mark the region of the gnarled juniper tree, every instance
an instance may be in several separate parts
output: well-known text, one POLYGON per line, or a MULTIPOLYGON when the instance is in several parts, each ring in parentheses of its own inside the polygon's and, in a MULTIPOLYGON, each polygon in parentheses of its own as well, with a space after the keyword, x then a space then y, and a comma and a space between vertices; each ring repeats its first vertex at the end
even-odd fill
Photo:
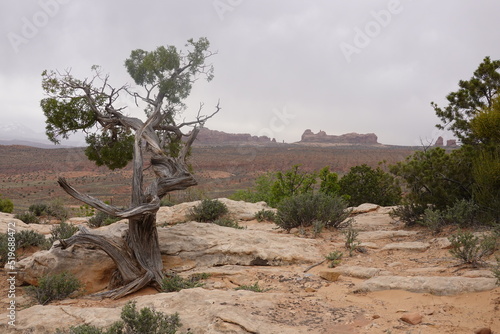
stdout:
POLYGON ((160 286, 163 277, 161 257, 156 226, 156 214, 159 208, 161 198, 171 191, 185 189, 197 184, 186 164, 186 156, 200 129, 209 118, 219 111, 218 103, 212 114, 201 116, 201 107, 195 120, 188 122, 176 123, 176 115, 186 107, 182 102, 190 93, 193 82, 201 76, 211 81, 214 67, 206 62, 214 53, 209 50, 209 42, 205 37, 195 41, 190 39, 186 45, 187 52, 178 51, 174 46, 160 47, 153 51, 134 50, 124 64, 137 86, 123 86, 116 89, 109 84, 109 75, 102 75, 99 67, 92 67, 93 77, 82 80, 77 79, 68 71, 64 72, 44 71, 42 85, 47 97, 40 102, 46 118, 46 132, 49 139, 55 143, 75 132, 82 131, 86 134, 86 155, 98 165, 105 165, 112 169, 125 167, 132 160, 133 175, 130 208, 121 209, 78 191, 63 178, 58 179, 59 185, 71 196, 111 216, 128 219, 129 225, 128 233, 121 244, 104 236, 93 234, 86 230, 68 239, 61 240, 60 247, 65 248, 75 244, 90 244, 104 250, 118 266, 107 291, 101 294, 106 297, 119 298, 136 291, 147 285, 160 286), (118 107, 118 98, 123 95, 129 95, 137 106, 144 106, 147 120, 126 116, 126 107, 118 107), (150 171, 155 174, 150 185, 145 185, 145 173, 150 171))

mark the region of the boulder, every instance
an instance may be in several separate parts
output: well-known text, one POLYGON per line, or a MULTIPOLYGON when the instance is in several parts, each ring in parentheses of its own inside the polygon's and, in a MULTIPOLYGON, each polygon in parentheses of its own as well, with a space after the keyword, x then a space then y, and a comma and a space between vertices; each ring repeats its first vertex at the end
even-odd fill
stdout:
POLYGON ((195 261, 197 266, 208 267, 226 265, 274 265, 315 262, 322 257, 318 246, 320 242, 316 240, 299 238, 289 234, 279 234, 266 231, 248 230, 243 230, 220 226, 208 223, 190 222, 173 226, 158 228, 161 252, 165 256, 177 256, 185 260, 195 261))
POLYGON ((490 278, 477 278, 455 277, 426 277, 418 276, 412 277, 390 276, 376 276, 363 282, 358 286, 357 291, 361 291, 365 292, 387 290, 402 290, 420 293, 430 293, 436 295, 455 295, 470 292, 476 292, 492 290, 496 287, 496 279, 490 278))
POLYGON ((30 256, 17 262, 17 284, 26 283, 36 286, 39 278, 48 274, 55 274, 63 272, 69 272, 73 274, 85 285, 85 289, 87 293, 91 293, 106 289, 112 274, 116 268, 115 264, 107 254, 101 250, 88 248, 78 245, 74 245, 64 250, 54 247, 49 250, 37 252, 30 256))
POLYGON ((20 232, 26 230, 32 230, 39 233, 46 235, 50 234, 53 225, 45 224, 27 224, 22 221, 13 217, 16 215, 12 214, 4 213, 0 212, 0 233, 6 233, 11 228, 15 228, 16 232, 20 232))
POLYGON ((420 324, 422 322, 423 318, 422 314, 418 313, 407 313, 400 317, 400 321, 401 320, 409 324, 414 325, 420 324))

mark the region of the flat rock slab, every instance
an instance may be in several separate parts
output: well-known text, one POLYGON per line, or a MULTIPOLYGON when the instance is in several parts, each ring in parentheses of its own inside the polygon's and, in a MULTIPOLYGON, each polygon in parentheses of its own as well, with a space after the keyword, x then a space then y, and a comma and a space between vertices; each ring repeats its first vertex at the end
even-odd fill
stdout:
MULTIPOLYGON (((178 313, 183 326, 178 332, 184 333, 188 331, 194 334, 239 333, 255 333, 278 334, 287 333, 296 334, 309 332, 322 333, 327 328, 337 333, 335 324, 352 322, 359 314, 363 314, 363 310, 351 307, 344 309, 340 307, 331 312, 332 306, 314 298, 303 298, 277 293, 257 293, 249 291, 219 290, 208 290, 201 288, 195 288, 173 293, 161 293, 134 298, 138 310, 147 307, 166 314, 178 313), (314 309, 321 317, 312 322, 310 313, 300 312, 304 309, 314 309), (294 318, 285 322, 281 321, 283 317, 282 312, 293 312, 294 318)), ((96 307, 86 308, 64 305, 50 305, 42 306, 38 305, 16 312, 16 327, 8 333, 54 333, 57 328, 65 329, 71 326, 77 326, 85 323, 99 327, 107 327, 120 318, 120 311, 125 302, 118 301, 113 308, 96 307)), ((6 325, 4 321, 0 325, 0 332, 5 333, 6 325)), ((6 318, 5 313, 0 316, 6 318)))
POLYGON ((369 279, 363 282, 358 286, 357 291, 369 292, 373 291, 390 290, 402 290, 420 293, 428 293, 436 295, 454 295, 471 292, 489 291, 496 288, 496 279, 490 278, 445 277, 424 277, 418 276, 412 277, 390 276, 378 276, 369 279))
POLYGON ((365 267, 357 266, 339 266, 330 270, 336 272, 343 275, 352 277, 365 279, 380 275, 390 275, 390 273, 382 269, 378 268, 365 267))
POLYGON ((422 252, 427 250, 431 247, 429 243, 421 242, 400 242, 398 243, 393 243, 387 244, 381 249, 384 250, 393 250, 412 251, 417 251, 422 252))
POLYGON ((393 231, 365 231, 359 232, 358 237, 359 240, 374 240, 387 239, 397 237, 408 237, 413 236, 419 233, 420 232, 415 231, 395 230, 393 231))
POLYGON ((208 267, 227 265, 275 265, 316 262, 324 257, 318 247, 320 242, 316 240, 300 238, 290 234, 284 234, 273 232, 229 228, 208 223, 191 222, 168 227, 158 228, 161 253, 167 256, 178 256, 183 259, 195 261, 197 266, 208 267))

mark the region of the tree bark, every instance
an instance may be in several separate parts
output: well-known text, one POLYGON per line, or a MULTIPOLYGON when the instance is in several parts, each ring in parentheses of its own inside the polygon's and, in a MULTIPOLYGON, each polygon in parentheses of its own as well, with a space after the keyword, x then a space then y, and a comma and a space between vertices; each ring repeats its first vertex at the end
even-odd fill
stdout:
MULTIPOLYGON (((134 155, 131 208, 127 209, 119 209, 91 196, 79 192, 74 188, 63 178, 59 178, 58 183, 71 196, 99 210, 116 217, 127 218, 129 227, 123 246, 104 236, 91 234, 87 229, 81 229, 80 233, 60 242, 59 247, 65 248, 77 244, 90 244, 101 249, 109 255, 118 267, 109 286, 109 290, 95 295, 117 299, 139 290, 149 284, 160 290, 164 276, 156 223, 156 214, 160 206, 160 199, 168 193, 174 190, 181 190, 197 184, 195 179, 188 170, 185 161, 187 153, 199 130, 195 127, 177 158, 171 157, 164 154, 155 154, 151 157, 150 162, 156 178, 147 188, 143 189, 143 161, 139 138, 143 133, 140 128, 136 134, 136 141, 134 149, 134 155)), ((141 127, 145 129, 146 124, 141 127)))

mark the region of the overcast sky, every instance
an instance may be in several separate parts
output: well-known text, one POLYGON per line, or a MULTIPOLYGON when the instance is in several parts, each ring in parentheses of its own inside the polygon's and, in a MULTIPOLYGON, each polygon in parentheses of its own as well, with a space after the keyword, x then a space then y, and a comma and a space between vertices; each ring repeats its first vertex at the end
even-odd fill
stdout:
POLYGON ((485 56, 500 60, 500 2, 493 0, 471 1, 444 0, 440 1, 382 0, 349 1, 320 0, 314 1, 286 0, 105 0, 1 0, 0 5, 1 38, 0 47, 0 125, 22 123, 37 132, 44 132, 44 117, 38 103, 42 99, 41 74, 44 69, 71 69, 74 74, 82 78, 90 75, 90 66, 99 64, 117 86, 132 82, 123 65, 131 50, 140 48, 149 51, 161 45, 174 45, 182 48, 188 38, 207 37, 217 55, 211 59, 215 68, 215 79, 209 83, 202 81, 197 82, 187 103, 191 110, 196 110, 202 101, 208 114, 220 98, 222 111, 207 124, 208 128, 234 133, 274 136, 278 141, 297 142, 305 129, 337 135, 352 132, 377 134, 380 142, 386 144, 417 145, 422 141, 434 140, 442 134, 447 140, 451 135, 439 133, 434 126, 439 121, 430 105, 431 100, 444 107, 446 94, 456 90, 459 79, 469 79, 485 56))

